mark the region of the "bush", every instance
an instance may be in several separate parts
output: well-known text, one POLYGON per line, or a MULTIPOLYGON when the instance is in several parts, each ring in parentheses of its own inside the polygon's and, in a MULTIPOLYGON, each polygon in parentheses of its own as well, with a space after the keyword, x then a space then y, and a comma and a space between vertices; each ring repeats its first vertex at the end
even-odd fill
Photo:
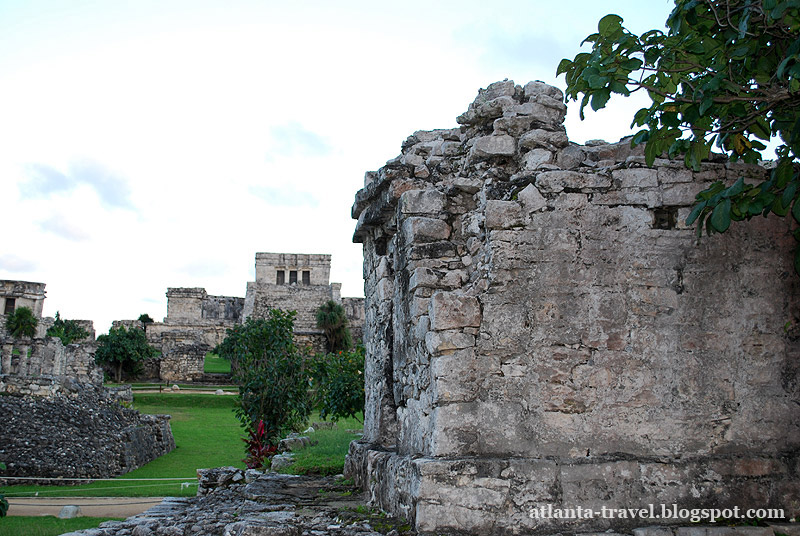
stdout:
POLYGON ((96 340, 99 344, 95 356, 95 361, 100 364, 106 364, 114 367, 115 379, 117 383, 121 382, 123 368, 131 375, 136 374, 141 366, 141 362, 149 358, 157 356, 159 352, 148 344, 144 330, 135 328, 127 331, 124 327, 110 329, 108 334, 99 336, 96 340))
POLYGON ((13 313, 9 314, 6 320, 6 329, 11 336, 16 337, 26 337, 33 338, 36 334, 36 329, 38 325, 38 320, 34 315, 32 310, 27 307, 17 307, 13 313))
POLYGON ((316 401, 320 409, 320 417, 324 419, 330 417, 333 422, 341 418, 354 418, 364 410, 365 399, 364 378, 363 374, 365 359, 363 346, 359 346, 355 350, 338 352, 316 357, 314 361, 314 378, 317 389, 316 401))
POLYGON ((265 319, 248 318, 245 324, 227 330, 227 337, 219 347, 220 355, 231 361, 232 377, 239 386, 240 392, 236 414, 251 438, 256 437, 268 447, 276 445, 283 435, 289 431, 298 430, 304 425, 311 409, 310 401, 307 390, 308 380, 303 358, 297 350, 293 340, 293 325, 295 313, 272 309, 265 319), (263 421, 263 432, 258 431, 259 421, 263 421))
POLYGON ((84 329, 74 320, 62 320, 58 311, 57 310, 55 317, 55 323, 47 330, 46 335, 59 338, 65 346, 75 341, 88 337, 89 333, 84 329))

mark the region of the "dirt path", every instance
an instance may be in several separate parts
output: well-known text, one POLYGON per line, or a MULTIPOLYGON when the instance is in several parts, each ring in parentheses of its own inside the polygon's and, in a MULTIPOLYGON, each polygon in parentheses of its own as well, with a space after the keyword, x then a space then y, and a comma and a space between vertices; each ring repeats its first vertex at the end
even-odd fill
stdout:
POLYGON ((24 498, 8 498, 10 508, 8 512, 8 516, 58 516, 63 506, 74 505, 80 507, 82 516, 93 517, 112 517, 125 518, 139 514, 152 507, 162 502, 163 498, 147 497, 75 497, 59 498, 28 497, 24 498))

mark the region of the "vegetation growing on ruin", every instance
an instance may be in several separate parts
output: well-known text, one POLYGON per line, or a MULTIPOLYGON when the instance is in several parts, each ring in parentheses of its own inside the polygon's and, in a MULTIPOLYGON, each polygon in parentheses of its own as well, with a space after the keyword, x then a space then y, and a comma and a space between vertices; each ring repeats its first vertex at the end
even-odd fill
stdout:
MULTIPOLYGON (((622 26, 623 18, 612 13, 599 20, 598 32, 585 38, 592 50, 561 61, 557 72, 566 76, 568 99, 581 100, 581 119, 586 105, 595 110, 603 109, 613 93, 626 96, 636 92, 646 92, 652 103, 635 114, 632 126, 644 127, 634 136, 632 144, 645 143, 646 162, 649 166, 663 153, 673 157, 683 155, 686 166, 698 171, 714 146, 734 161, 757 162, 766 142, 777 138, 776 164, 765 181, 748 185, 741 177, 732 184, 717 182, 696 196, 696 204, 686 223, 696 223, 699 237, 704 228, 708 234, 727 231, 732 221, 748 220, 758 215, 789 215, 800 223, 800 171, 797 164, 800 153, 800 4, 794 0, 677 0, 667 22, 668 31, 652 30, 637 36, 622 26)), ((800 247, 795 253, 795 268, 800 274, 800 247)), ((800 228, 793 235, 800 241, 800 228)))
POLYGON ((65 346, 75 341, 83 339, 89 336, 89 333, 74 320, 65 320, 60 317, 60 312, 56 311, 54 325, 50 326, 46 333, 47 336, 59 338, 65 346))
POLYGON ((96 363, 109 365, 113 368, 116 382, 121 382, 123 371, 131 376, 135 376, 139 367, 144 360, 158 355, 158 351, 147 343, 145 331, 136 328, 128 330, 123 326, 118 328, 110 328, 108 334, 101 335, 97 338, 98 346, 95 356, 96 363))
POLYGON ((14 337, 24 337, 33 338, 36 333, 36 329, 38 325, 38 320, 31 309, 27 307, 17 307, 12 313, 7 316, 6 321, 6 329, 9 334, 14 337))
POLYGON ((336 353, 342 351, 350 350, 353 346, 352 336, 349 329, 347 315, 342 305, 333 300, 329 300, 319 308, 316 313, 316 326, 324 331, 326 338, 327 349, 329 353, 336 353))

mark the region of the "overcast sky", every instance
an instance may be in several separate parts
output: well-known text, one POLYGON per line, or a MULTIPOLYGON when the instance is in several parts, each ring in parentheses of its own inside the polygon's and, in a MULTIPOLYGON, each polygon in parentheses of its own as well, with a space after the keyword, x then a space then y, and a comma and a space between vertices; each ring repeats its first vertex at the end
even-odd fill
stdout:
MULTIPOLYGON (((662 26, 673 4, 665 0, 547 1, 428 1, 378 2, 191 0, 82 1, 0 0, 0 279, 46 282, 45 315, 94 320, 99 335, 116 319, 136 318, 143 312, 160 321, 166 314, 166 287, 204 287, 209 294, 244 296, 247 282, 253 280, 255 252, 332 253, 331 281, 342 282, 343 296, 363 296, 361 245, 351 243, 354 222, 349 209, 365 174, 399 154, 401 141, 417 129, 451 128, 482 86, 507 78, 520 84, 537 79, 562 87, 554 72, 562 57, 574 57, 583 38, 596 30, 597 21, 608 12, 619 13, 634 32, 662 26)), ((574 105, 567 116, 568 137, 576 142, 602 137, 612 142, 629 133, 630 117, 643 104, 620 99, 612 108, 579 121, 574 105)))

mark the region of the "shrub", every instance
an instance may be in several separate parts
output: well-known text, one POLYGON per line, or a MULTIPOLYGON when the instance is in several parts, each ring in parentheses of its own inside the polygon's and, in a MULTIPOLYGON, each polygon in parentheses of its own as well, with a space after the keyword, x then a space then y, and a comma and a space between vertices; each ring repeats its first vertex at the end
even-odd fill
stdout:
POLYGON ((238 384, 240 392, 236 414, 248 434, 258 433, 259 421, 263 421, 263 440, 268 445, 276 445, 285 432, 300 429, 312 409, 307 391, 308 381, 303 358, 297 350, 293 340, 293 325, 295 313, 272 309, 265 319, 248 319, 245 324, 227 330, 227 336, 219 348, 221 356, 230 360, 233 380, 238 384))
POLYGON ((57 310, 55 317, 55 323, 47 330, 46 335, 59 338, 65 346, 77 340, 80 340, 87 337, 90 334, 84 329, 74 320, 62 320, 59 313, 57 310))
POLYGON ((26 337, 33 338, 36 334, 36 329, 38 325, 38 320, 34 315, 32 310, 27 307, 17 307, 13 313, 9 314, 6 320, 6 329, 11 336, 16 337, 26 337))
POLYGON ((363 345, 351 351, 342 351, 317 357, 314 361, 314 378, 317 389, 316 400, 320 409, 320 417, 324 419, 330 417, 334 422, 340 418, 355 417, 364 410, 365 399, 364 378, 363 374, 365 358, 363 345))
POLYGON ((97 338, 98 346, 95 356, 95 361, 100 364, 106 364, 114 367, 115 380, 118 384, 121 380, 123 369, 126 369, 129 374, 135 375, 144 360, 157 356, 159 352, 148 344, 144 330, 134 328, 127 331, 125 327, 110 328, 108 335, 102 335, 97 338))

